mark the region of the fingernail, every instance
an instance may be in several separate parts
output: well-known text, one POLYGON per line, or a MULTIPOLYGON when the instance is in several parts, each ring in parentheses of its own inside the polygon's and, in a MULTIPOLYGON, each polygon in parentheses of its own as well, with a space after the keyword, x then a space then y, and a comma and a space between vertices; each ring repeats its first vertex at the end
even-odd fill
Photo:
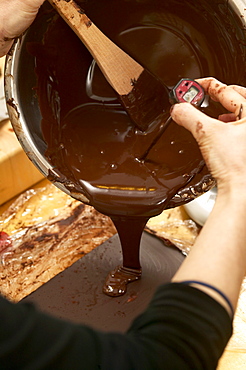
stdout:
POLYGON ((238 117, 239 121, 242 117, 243 109, 243 105, 241 104, 238 117))
POLYGON ((171 106, 170 109, 170 114, 171 114, 176 104, 175 104, 171 106))

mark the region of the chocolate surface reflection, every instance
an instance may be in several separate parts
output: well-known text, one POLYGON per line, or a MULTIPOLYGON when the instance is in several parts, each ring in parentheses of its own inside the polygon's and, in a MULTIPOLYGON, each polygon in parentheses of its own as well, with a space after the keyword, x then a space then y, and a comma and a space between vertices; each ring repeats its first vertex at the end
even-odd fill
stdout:
MULTIPOLYGON (((146 132, 139 131, 131 121, 117 99, 115 94, 102 75, 98 67, 86 49, 61 19, 52 12, 49 16, 49 23, 41 44, 29 43, 29 51, 35 55, 37 64, 36 72, 38 79, 37 90, 42 117, 42 130, 47 145, 46 156, 61 175, 60 181, 75 192, 82 193, 97 210, 110 216, 116 225, 122 245, 124 271, 119 269, 109 276, 108 285, 103 291, 110 292, 113 275, 117 275, 112 295, 122 294, 120 287, 117 293, 117 282, 121 286, 130 270, 135 269, 138 276, 142 268, 139 259, 139 246, 142 232, 148 218, 158 214, 165 208, 184 203, 196 193, 209 187, 212 181, 206 168, 198 147, 191 134, 171 121, 161 138, 145 156, 146 151, 159 131, 160 125, 168 119, 170 106, 167 98, 163 100, 163 116, 153 121, 146 132), (122 271, 122 280, 118 277, 122 271)), ((239 18, 233 17, 227 1, 199 1, 155 1, 151 0, 135 1, 113 0, 78 2, 91 19, 103 32, 163 82, 170 89, 183 77, 194 78, 213 75, 227 83, 244 83, 244 56, 240 42, 241 32, 239 18), (230 28, 233 21, 234 29, 230 28)), ((211 101, 202 109, 208 114, 215 117, 222 112, 221 107, 211 101)), ((134 280, 137 274, 132 274, 128 281, 134 280)))

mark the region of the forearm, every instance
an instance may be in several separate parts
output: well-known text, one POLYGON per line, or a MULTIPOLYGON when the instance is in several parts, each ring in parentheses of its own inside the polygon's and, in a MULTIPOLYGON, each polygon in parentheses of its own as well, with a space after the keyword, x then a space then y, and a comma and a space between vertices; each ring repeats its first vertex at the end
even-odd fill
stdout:
POLYGON ((1 369, 59 369, 89 369, 124 370, 128 369, 143 370, 155 369, 162 370, 181 369, 185 370, 196 369, 215 369, 218 361, 232 333, 231 321, 223 308, 214 300, 199 290, 177 284, 167 284, 158 289, 147 309, 132 324, 127 334, 98 332, 90 328, 74 324, 50 317, 37 311, 28 304, 13 304, 0 297, 0 313, 2 321, 0 335, 0 357, 1 369))
MULTIPOLYGON (((173 281, 193 280, 205 282, 214 286, 223 292, 231 302, 234 308, 236 307, 242 281, 245 273, 246 265, 246 250, 245 246, 246 240, 246 229, 245 225, 246 211, 246 197, 244 194, 243 189, 239 190, 232 190, 228 192, 219 192, 214 208, 210 216, 202 230, 192 250, 173 279, 173 281)), ((212 290, 197 286, 199 288, 205 291, 216 299, 228 309, 224 300, 212 290)))

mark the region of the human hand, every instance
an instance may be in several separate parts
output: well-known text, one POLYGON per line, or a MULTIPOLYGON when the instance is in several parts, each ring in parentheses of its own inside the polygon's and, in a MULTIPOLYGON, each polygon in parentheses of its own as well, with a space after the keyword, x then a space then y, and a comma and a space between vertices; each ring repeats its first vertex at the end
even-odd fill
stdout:
POLYGON ((205 161, 212 175, 217 181, 218 190, 238 189, 238 191, 245 189, 246 181, 246 88, 238 86, 228 86, 212 78, 205 78, 197 80, 203 87, 205 91, 212 99, 221 103, 230 113, 220 116, 216 119, 209 117, 188 103, 177 104, 173 106, 171 116, 175 122, 189 130, 193 135, 197 141, 205 161))
POLYGON ((0 0, 0 57, 5 55, 9 50, 13 42, 13 39, 21 35, 31 24, 35 18, 40 7, 45 0, 0 0))

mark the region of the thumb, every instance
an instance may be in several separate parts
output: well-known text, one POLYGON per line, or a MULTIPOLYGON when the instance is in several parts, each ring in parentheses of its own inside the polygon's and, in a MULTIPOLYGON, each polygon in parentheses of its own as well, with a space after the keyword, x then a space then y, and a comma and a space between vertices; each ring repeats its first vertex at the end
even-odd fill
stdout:
POLYGON ((210 117, 206 115, 189 103, 179 103, 181 104, 176 104, 172 107, 171 114, 172 119, 179 125, 184 127, 191 132, 195 139, 199 142, 202 138, 210 129, 212 124, 214 126, 217 122, 217 120, 210 117))

